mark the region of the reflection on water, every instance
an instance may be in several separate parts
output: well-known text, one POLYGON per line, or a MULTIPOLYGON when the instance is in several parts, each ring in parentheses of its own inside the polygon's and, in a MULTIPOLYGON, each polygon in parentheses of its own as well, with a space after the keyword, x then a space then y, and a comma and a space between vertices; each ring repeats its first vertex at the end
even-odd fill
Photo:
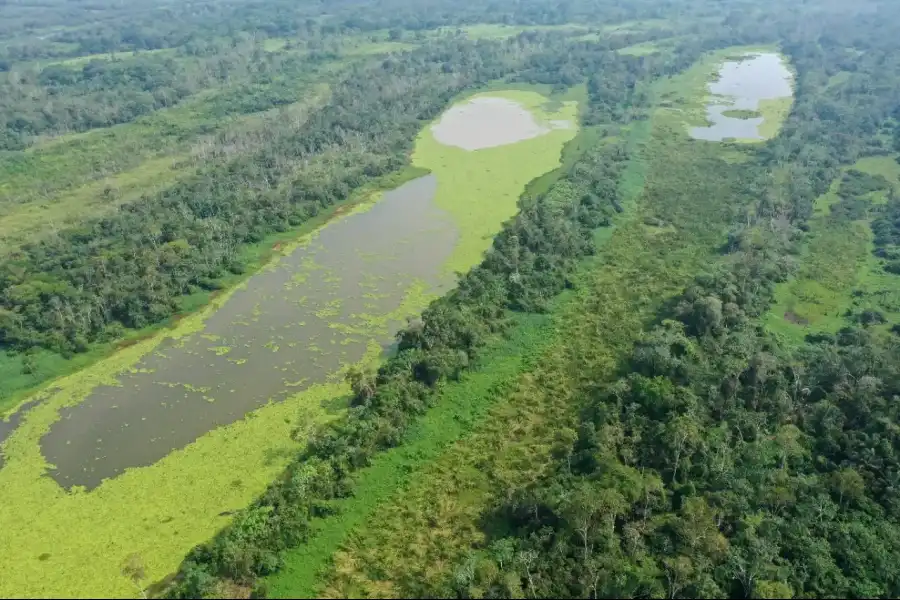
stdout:
POLYGON ((56 466, 53 476, 62 486, 83 485, 90 488, 130 467, 149 465, 214 428, 240 420, 245 414, 272 400, 281 400, 315 383, 324 382, 343 365, 361 360, 372 337, 387 346, 403 322, 378 322, 378 318, 396 311, 413 283, 424 282, 436 293, 452 282, 441 271, 458 237, 454 224, 432 201, 437 183, 432 175, 408 183, 387 194, 368 211, 350 215, 323 228, 308 246, 297 249, 271 269, 256 274, 208 319, 203 330, 180 340, 168 339, 118 379, 119 387, 99 387, 79 405, 62 411, 62 417, 41 441, 48 462, 56 466))
POLYGON ((791 75, 781 57, 774 53, 756 53, 739 60, 726 61, 721 67, 717 81, 710 83, 709 90, 714 96, 707 108, 707 118, 713 125, 706 127, 696 127, 691 129, 690 134, 693 138, 710 141, 721 141, 728 138, 745 139, 763 139, 759 132, 759 126, 764 122, 762 117, 745 119, 726 116, 724 112, 735 110, 759 111, 761 101, 788 97, 792 95, 791 82, 791 75))

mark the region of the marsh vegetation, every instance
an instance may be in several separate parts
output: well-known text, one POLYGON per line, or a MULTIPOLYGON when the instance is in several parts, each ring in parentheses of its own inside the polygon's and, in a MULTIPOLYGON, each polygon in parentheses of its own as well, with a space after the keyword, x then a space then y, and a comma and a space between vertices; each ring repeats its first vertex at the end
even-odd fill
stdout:
POLYGON ((443 0, 347 0, 323 5, 282 0, 134 5, 23 0, 0 5, 0 490, 0 591, 9 596, 325 597, 894 597, 900 595, 900 514, 896 498, 900 458, 895 397, 900 394, 900 199, 900 13, 894 2, 817 0, 787 6, 774 0, 595 0, 462 3, 443 0))

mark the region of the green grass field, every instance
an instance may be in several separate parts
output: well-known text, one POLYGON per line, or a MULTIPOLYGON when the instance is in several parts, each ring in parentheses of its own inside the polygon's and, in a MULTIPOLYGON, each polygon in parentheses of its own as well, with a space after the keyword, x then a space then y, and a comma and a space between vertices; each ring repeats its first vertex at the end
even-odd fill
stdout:
POLYGON ((458 28, 448 27, 437 30, 439 32, 451 32, 461 31, 468 37, 472 39, 502 39, 515 36, 526 31, 547 31, 574 32, 587 31, 590 27, 574 24, 552 25, 515 25, 493 24, 474 24, 476 25, 463 26, 458 28))
MULTIPOLYGON (((797 274, 792 279, 776 287, 775 302, 765 321, 769 330, 778 333, 788 342, 801 343, 806 333, 819 332, 833 333, 848 324, 847 311, 870 308, 882 311, 892 323, 900 322, 900 279, 884 271, 880 262, 872 253, 872 238, 869 219, 847 222, 829 218, 832 206, 839 201, 840 177, 833 182, 829 191, 817 200, 814 215, 810 223, 810 233, 797 274)), ((846 170, 853 169, 874 175, 882 175, 900 192, 900 164, 891 156, 865 157, 846 170)), ((872 200, 874 205, 884 200, 884 193, 872 200)))
POLYGON ((662 50, 657 42, 644 42, 643 43, 632 45, 618 50, 619 54, 634 56, 647 56, 658 53, 662 50))

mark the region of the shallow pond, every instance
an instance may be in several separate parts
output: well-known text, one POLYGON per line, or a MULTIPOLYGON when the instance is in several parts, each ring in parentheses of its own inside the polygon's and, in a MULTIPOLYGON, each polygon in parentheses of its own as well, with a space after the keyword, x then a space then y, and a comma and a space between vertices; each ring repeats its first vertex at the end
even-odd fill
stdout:
POLYGON ((690 134, 693 138, 708 141, 721 141, 726 139, 757 140, 765 139, 759 130, 764 121, 764 117, 740 118, 723 114, 729 111, 759 111, 763 102, 792 97, 792 76, 782 58, 776 53, 755 53, 738 60, 728 60, 720 68, 717 80, 709 84, 709 91, 713 96, 706 108, 706 116, 711 126, 691 128, 690 134))
POLYGON ((255 275, 208 319, 203 330, 179 340, 168 339, 118 379, 120 385, 98 387, 79 405, 62 411, 62 417, 41 441, 46 458, 56 469, 51 474, 62 486, 82 485, 90 488, 128 468, 152 464, 177 448, 185 446, 213 428, 233 423, 269 401, 278 401, 336 373, 342 365, 361 361, 372 338, 387 346, 404 322, 390 319, 414 285, 426 285, 427 291, 436 292, 451 281, 441 268, 456 243, 457 233, 452 221, 432 203, 437 183, 433 176, 424 176, 387 193, 371 209, 344 217, 323 228, 309 243, 281 259, 276 265, 255 275))
POLYGON ((562 120, 550 121, 545 124, 538 123, 532 113, 519 103, 502 97, 480 96, 454 106, 443 114, 442 118, 431 128, 434 139, 445 145, 454 146, 471 151, 514 143, 543 135, 557 128, 568 128, 572 126, 569 122, 562 120))

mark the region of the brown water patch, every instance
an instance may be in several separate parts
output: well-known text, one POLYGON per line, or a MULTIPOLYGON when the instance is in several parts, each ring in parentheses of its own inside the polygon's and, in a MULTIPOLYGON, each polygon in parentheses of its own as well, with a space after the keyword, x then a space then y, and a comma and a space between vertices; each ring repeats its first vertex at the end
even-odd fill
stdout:
POLYGON ((519 103, 505 98, 488 96, 480 96, 455 105, 446 111, 438 122, 431 127, 434 138, 441 144, 458 147, 470 151, 511 144, 543 135, 554 129, 573 127, 568 121, 552 121, 545 125, 538 123, 531 112, 519 103))
POLYGON ((441 269, 456 243, 457 231, 447 215, 432 204, 437 182, 432 175, 408 183, 387 194, 368 211, 352 214, 325 227, 307 246, 297 249, 274 266, 255 275, 208 319, 203 330, 179 340, 168 339, 117 380, 119 385, 99 387, 79 405, 61 411, 61 418, 41 441, 47 461, 56 466, 51 475, 62 486, 82 485, 91 488, 128 468, 150 465, 177 448, 182 448, 210 430, 239 420, 251 411, 271 401, 279 401, 335 374, 342 366, 361 360, 371 338, 387 347, 403 322, 384 322, 383 318, 398 309, 412 284, 423 281, 436 293, 453 283, 441 269))

